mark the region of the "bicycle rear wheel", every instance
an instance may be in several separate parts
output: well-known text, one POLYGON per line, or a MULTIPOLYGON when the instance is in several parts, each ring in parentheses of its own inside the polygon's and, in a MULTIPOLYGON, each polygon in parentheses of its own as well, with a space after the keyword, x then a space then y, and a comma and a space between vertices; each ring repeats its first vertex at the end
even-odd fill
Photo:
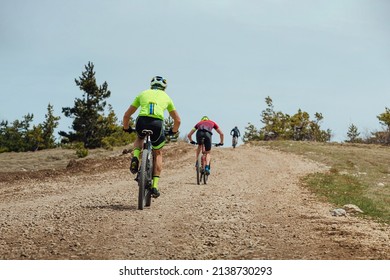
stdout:
POLYGON ((234 149, 236 146, 238 141, 237 137, 233 137, 232 145, 234 149))
POLYGON ((197 183, 199 186, 202 178, 201 169, 202 171, 202 155, 200 154, 199 153, 198 158, 196 164, 196 173, 197 179, 197 183))
POLYGON ((148 174, 148 182, 147 187, 145 193, 145 205, 146 207, 150 207, 152 199, 151 198, 152 196, 151 189, 153 178, 153 163, 154 161, 153 154, 152 152, 150 160, 147 162, 149 162, 147 174, 148 174))
POLYGON ((150 195, 151 197, 150 190, 151 172, 152 172, 151 168, 153 164, 151 162, 152 158, 151 151, 144 149, 142 153, 141 165, 139 179, 138 183, 139 181, 138 208, 139 210, 143 210, 145 206, 150 206, 151 200, 150 195))

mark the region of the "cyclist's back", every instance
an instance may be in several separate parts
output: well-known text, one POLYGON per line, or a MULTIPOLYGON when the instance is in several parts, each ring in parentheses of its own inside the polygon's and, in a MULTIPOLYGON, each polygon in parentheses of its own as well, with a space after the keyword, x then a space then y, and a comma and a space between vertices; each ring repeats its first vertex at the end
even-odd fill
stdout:
POLYGON ((170 112, 175 109, 171 98, 167 94, 166 92, 160 89, 156 88, 157 89, 148 89, 142 92, 137 96, 132 104, 135 107, 141 107, 140 111, 138 116, 143 116, 155 118, 162 120, 164 120, 164 111, 167 110, 170 112))
POLYGON ((238 128, 237 127, 236 125, 231 131, 230 135, 232 135, 234 137, 239 137, 240 136, 240 132, 238 128))

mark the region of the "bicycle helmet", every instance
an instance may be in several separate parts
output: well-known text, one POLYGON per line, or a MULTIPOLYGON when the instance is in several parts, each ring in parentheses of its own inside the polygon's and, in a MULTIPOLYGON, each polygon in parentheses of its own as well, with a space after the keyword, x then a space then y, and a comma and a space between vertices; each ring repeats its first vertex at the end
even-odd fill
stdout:
POLYGON ((206 121, 210 119, 206 116, 203 116, 201 119, 201 121, 206 121))
POLYGON ((151 88, 159 88, 164 90, 167 86, 167 80, 160 76, 156 76, 152 78, 151 83, 151 88))

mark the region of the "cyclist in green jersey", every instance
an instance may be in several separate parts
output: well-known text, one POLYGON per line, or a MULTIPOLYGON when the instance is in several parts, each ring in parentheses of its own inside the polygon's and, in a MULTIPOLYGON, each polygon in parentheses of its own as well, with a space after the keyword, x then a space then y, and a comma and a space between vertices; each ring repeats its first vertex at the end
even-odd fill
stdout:
POLYGON ((133 130, 129 125, 130 117, 140 108, 139 114, 136 120, 136 127, 137 137, 134 143, 134 148, 133 157, 131 161, 130 170, 133 174, 137 173, 139 164, 139 158, 145 135, 141 132, 145 129, 151 130, 154 132, 151 136, 152 145, 154 152, 154 163, 152 192, 154 197, 158 197, 160 195, 158 187, 159 180, 162 169, 162 149, 165 144, 165 136, 163 127, 164 115, 165 110, 167 110, 174 121, 173 127, 168 133, 168 135, 173 135, 177 134, 181 121, 178 113, 171 98, 166 94, 165 90, 167 86, 167 80, 160 76, 154 76, 151 81, 151 88, 140 93, 134 100, 125 113, 123 119, 123 130, 127 132, 132 132, 133 130))

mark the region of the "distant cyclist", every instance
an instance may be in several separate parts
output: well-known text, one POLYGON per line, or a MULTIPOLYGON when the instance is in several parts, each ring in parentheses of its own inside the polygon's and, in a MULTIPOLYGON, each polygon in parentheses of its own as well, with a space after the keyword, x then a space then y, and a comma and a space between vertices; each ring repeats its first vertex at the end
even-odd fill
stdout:
POLYGON ((178 113, 171 98, 166 94, 165 90, 167 86, 167 80, 160 76, 154 76, 151 81, 151 88, 144 91, 139 94, 124 114, 123 121, 123 130, 127 132, 132 132, 132 128, 128 126, 130 118, 137 110, 140 106, 140 111, 136 121, 136 125, 135 129, 137 133, 137 137, 134 143, 134 148, 133 157, 131 161, 130 170, 133 174, 138 173, 140 153, 143 145, 143 141, 145 136, 141 131, 145 129, 152 130, 151 140, 154 153, 154 163, 152 191, 153 196, 156 197, 160 196, 158 185, 159 180, 162 169, 162 152, 161 150, 165 144, 165 136, 163 128, 164 115, 164 111, 167 110, 174 121, 173 128, 170 128, 169 135, 175 135, 178 131, 181 121, 178 113))
POLYGON ((231 129, 230 136, 231 134, 233 138, 232 140, 232 144, 234 148, 236 146, 238 141, 238 137, 240 137, 240 132, 238 128, 237 127, 236 125, 232 130, 231 129))
POLYGON ((240 132, 238 128, 237 127, 236 125, 231 131, 230 134, 231 135, 234 137, 240 137, 240 132))
POLYGON ((218 124, 211 120, 207 116, 203 116, 200 122, 197 123, 187 136, 191 144, 195 144, 196 143, 192 140, 192 136, 196 130, 196 138, 198 146, 196 153, 196 161, 201 151, 201 139, 204 138, 204 143, 206 154, 206 162, 205 171, 208 176, 210 173, 211 150, 212 138, 212 132, 214 128, 219 134, 220 138, 220 142, 218 145, 222 146, 224 142, 224 135, 218 124))

